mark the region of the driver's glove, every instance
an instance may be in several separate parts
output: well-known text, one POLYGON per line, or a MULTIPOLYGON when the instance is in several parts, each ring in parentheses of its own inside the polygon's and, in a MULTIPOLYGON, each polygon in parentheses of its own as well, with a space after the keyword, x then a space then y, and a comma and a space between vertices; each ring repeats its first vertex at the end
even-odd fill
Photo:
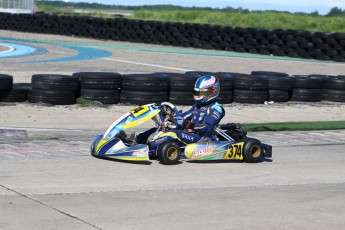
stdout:
POLYGON ((184 118, 180 117, 174 117, 175 120, 177 125, 180 126, 182 126, 184 121, 184 118))
POLYGON ((194 129, 194 122, 193 124, 190 120, 182 118, 183 117, 175 117, 175 118, 177 125, 178 125, 184 128, 190 129, 194 129))

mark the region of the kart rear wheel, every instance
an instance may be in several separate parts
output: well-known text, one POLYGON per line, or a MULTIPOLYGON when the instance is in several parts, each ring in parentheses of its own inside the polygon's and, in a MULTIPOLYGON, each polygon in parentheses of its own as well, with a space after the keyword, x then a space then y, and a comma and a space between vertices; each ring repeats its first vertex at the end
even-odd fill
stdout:
POLYGON ((251 138, 247 138, 245 142, 245 145, 243 155, 244 162, 249 163, 257 163, 263 161, 264 157, 264 153, 263 149, 262 144, 259 140, 251 138))
POLYGON ((158 159, 162 164, 169 165, 177 164, 178 161, 180 157, 181 153, 180 147, 177 143, 173 142, 169 142, 160 145, 157 150, 157 155, 158 159))

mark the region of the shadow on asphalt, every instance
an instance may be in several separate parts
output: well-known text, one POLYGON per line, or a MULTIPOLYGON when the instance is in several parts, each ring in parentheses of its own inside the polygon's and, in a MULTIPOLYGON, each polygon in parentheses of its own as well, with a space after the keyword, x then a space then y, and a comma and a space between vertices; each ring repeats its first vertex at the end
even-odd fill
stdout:
POLYGON ((236 160, 187 160, 189 161, 184 161, 188 163, 207 164, 216 164, 233 163, 243 163, 242 161, 236 160))
POLYGON ((111 161, 119 162, 124 163, 133 164, 146 165, 150 165, 153 163, 149 161, 130 161, 115 159, 101 157, 97 156, 92 156, 94 157, 102 160, 111 161))
MULTIPOLYGON (((186 160, 188 161, 184 161, 188 163, 210 164, 214 164, 231 163, 246 163, 238 160, 188 160, 190 161, 186 160)), ((265 159, 261 162, 273 162, 273 160, 271 159, 265 159)))

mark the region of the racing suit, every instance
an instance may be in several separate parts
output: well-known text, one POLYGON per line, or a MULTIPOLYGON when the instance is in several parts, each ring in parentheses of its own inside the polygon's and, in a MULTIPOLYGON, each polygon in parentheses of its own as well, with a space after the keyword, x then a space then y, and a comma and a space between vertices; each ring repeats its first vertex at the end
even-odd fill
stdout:
POLYGON ((156 139, 150 142, 151 146, 156 146, 170 139, 177 139, 180 144, 183 145, 196 142, 200 140, 204 136, 211 136, 215 128, 219 123, 224 116, 225 115, 225 111, 221 105, 214 101, 208 104, 200 106, 193 105, 191 109, 181 114, 181 117, 175 119, 182 119, 182 128, 188 131, 183 131, 179 129, 172 129, 167 132, 162 134, 156 139))

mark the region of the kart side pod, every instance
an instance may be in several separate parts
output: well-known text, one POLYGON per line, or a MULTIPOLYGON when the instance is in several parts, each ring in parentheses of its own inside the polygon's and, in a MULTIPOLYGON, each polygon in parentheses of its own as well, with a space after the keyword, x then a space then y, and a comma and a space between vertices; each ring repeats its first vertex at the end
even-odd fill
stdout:
POLYGON ((265 157, 272 157, 272 146, 263 144, 258 140, 253 138, 245 138, 244 140, 236 142, 222 141, 216 141, 197 143, 190 144, 186 146, 183 156, 190 160, 226 160, 230 159, 235 160, 241 160, 248 163, 257 163, 263 161, 265 157))

